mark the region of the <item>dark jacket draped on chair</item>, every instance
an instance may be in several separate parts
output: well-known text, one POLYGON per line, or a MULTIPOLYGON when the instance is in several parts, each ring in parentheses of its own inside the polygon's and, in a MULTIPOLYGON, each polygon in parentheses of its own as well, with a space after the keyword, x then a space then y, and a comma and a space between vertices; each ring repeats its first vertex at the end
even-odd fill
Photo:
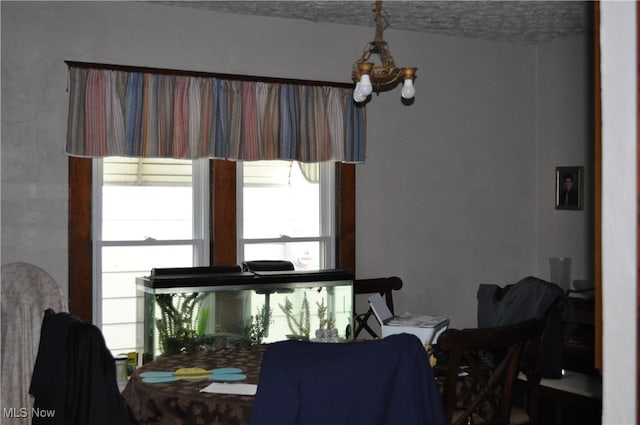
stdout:
POLYGON ((82 322, 79 318, 68 313, 55 313, 52 309, 48 309, 44 316, 38 353, 29 392, 34 396, 34 409, 42 413, 33 417, 33 425, 125 425, 129 423, 125 405, 118 388, 114 360, 106 345, 101 331, 93 325, 82 322))
POLYGON ((415 425, 444 424, 444 418, 441 401, 425 349, 414 335, 398 334, 379 340, 334 344, 292 341, 275 343, 267 349, 264 356, 252 418, 251 425, 269 425, 316 424, 320 425, 363 424, 415 425))
MULTIPOLYGON (((549 307, 560 297, 564 301, 560 314, 556 315, 551 327, 544 360, 544 367, 543 378, 558 378, 562 377, 563 351, 563 343, 577 324, 573 307, 566 293, 557 285, 535 277, 527 277, 514 284, 507 285, 503 287, 493 284, 480 284, 477 295, 478 303, 478 327, 491 327, 508 325, 524 321, 532 318, 542 320, 549 307)), ((535 347, 527 346, 524 357, 535 354, 535 347)))

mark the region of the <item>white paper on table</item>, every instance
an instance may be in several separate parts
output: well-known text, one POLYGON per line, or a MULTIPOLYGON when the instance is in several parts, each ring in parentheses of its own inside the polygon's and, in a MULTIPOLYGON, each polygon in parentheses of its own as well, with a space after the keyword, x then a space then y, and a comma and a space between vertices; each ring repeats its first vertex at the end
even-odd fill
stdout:
POLYGON ((200 390, 200 392, 215 393, 224 394, 247 395, 252 396, 256 394, 257 388, 257 384, 237 383, 227 383, 213 382, 206 387, 200 390))

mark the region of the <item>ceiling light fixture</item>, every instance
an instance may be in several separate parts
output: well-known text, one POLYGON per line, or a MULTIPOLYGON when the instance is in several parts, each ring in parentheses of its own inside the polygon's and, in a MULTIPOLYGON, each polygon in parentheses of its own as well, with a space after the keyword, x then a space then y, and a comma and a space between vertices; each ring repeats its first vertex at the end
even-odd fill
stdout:
POLYGON ((407 68, 397 68, 386 43, 383 38, 383 31, 388 25, 387 20, 382 15, 382 1, 376 1, 374 11, 376 28, 374 41, 367 43, 361 58, 354 62, 352 76, 356 83, 353 95, 353 100, 359 103, 366 101, 370 93, 390 90, 396 87, 402 76, 404 80, 401 96, 405 99, 412 99, 416 93, 413 82, 417 68, 413 67, 407 68), (381 63, 377 65, 369 61, 372 55, 378 55, 381 63))

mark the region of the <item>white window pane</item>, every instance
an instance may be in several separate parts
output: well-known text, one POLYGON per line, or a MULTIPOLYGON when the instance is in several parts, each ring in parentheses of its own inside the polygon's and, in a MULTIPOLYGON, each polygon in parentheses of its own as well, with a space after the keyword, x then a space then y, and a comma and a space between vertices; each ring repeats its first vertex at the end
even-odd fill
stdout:
POLYGON ((153 186, 103 186, 102 236, 103 240, 145 240, 149 239, 164 240, 189 239, 193 237, 192 191, 191 187, 153 186))
POLYGON ((320 184, 305 177, 297 163, 293 162, 273 161, 243 162, 243 238, 247 239, 279 237, 283 235, 294 237, 305 236, 309 237, 320 236, 320 184), (259 178, 256 174, 255 167, 260 167, 262 177, 268 184, 259 184, 259 178))
POLYGON ((132 323, 130 324, 125 324, 103 325, 102 330, 107 346, 114 355, 136 351, 141 351, 136 349, 136 325, 132 323))
POLYGON ((103 325, 112 324, 124 324, 129 323, 134 324, 136 321, 136 297, 130 298, 106 299, 103 298, 103 325))
POLYGON ((140 271, 124 272, 119 272, 103 273, 102 278, 102 294, 103 298, 119 298, 134 297, 136 296, 135 279, 140 276, 148 274, 150 270, 138 270, 140 271))
POLYGON ((101 327, 109 348, 116 354, 142 350, 141 312, 145 307, 136 290, 136 277, 148 275, 153 268, 188 267, 199 265, 208 258, 208 182, 209 168, 207 160, 198 161, 149 158, 105 158, 94 162, 96 168, 95 193, 99 199, 95 201, 94 220, 97 254, 96 275, 96 321, 101 327), (169 241, 188 241, 178 245, 169 241), (146 244, 137 246, 142 240, 146 244))
POLYGON ((104 276, 113 273, 134 272, 139 276, 148 275, 152 268, 179 267, 191 267, 193 264, 193 247, 190 243, 189 245, 131 246, 117 246, 103 247, 102 253, 103 286, 106 285, 104 276))
POLYGON ((180 185, 191 186, 192 182, 192 161, 180 159, 154 158, 107 157, 103 159, 103 181, 105 185, 110 184, 130 185, 134 184, 139 185, 180 185))
POLYGON ((292 262, 296 270, 319 270, 321 262, 321 242, 284 242, 280 243, 256 243, 246 244, 244 250, 244 261, 267 260, 287 260, 292 262))

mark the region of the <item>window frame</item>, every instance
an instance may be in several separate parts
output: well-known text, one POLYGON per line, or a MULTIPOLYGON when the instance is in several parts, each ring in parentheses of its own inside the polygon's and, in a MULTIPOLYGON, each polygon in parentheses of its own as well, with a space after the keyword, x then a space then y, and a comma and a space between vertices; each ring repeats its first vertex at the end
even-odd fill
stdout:
MULTIPOLYGON (((93 313, 93 253, 92 230, 92 159, 69 156, 69 167, 68 276, 69 308, 71 313, 88 323, 92 323, 93 313)), ((209 199, 210 211, 209 241, 210 265, 237 264, 236 221, 236 162, 213 158, 209 163, 210 194, 209 199)), ((335 251, 336 267, 355 274, 355 164, 337 163, 335 176, 336 190, 336 227, 335 231, 336 237, 335 251)))
POLYGON ((209 252, 210 243, 209 242, 210 232, 206 231, 208 212, 204 205, 209 202, 209 195, 203 182, 209 176, 205 160, 192 160, 192 182, 191 186, 193 207, 192 217, 193 221, 192 235, 191 239, 167 240, 104 240, 102 236, 103 223, 102 208, 103 199, 102 190, 104 183, 103 175, 104 165, 104 158, 94 158, 92 162, 92 248, 92 265, 93 269, 92 296, 92 314, 93 322, 102 329, 104 323, 102 307, 103 303, 102 272, 102 249, 109 247, 169 246, 191 245, 193 249, 193 256, 192 261, 195 266, 207 266, 210 257, 209 252))
POLYGON ((243 161, 238 161, 237 171, 237 192, 236 196, 237 210, 237 257, 240 262, 244 261, 244 252, 246 245, 251 245, 277 243, 319 242, 322 247, 320 253, 325 269, 335 268, 337 261, 335 253, 337 235, 336 216, 337 193, 336 180, 337 167, 332 168, 332 163, 319 163, 320 170, 319 203, 321 211, 320 216, 320 234, 316 236, 289 236, 258 238, 245 238, 243 226, 244 220, 243 183, 243 161))

